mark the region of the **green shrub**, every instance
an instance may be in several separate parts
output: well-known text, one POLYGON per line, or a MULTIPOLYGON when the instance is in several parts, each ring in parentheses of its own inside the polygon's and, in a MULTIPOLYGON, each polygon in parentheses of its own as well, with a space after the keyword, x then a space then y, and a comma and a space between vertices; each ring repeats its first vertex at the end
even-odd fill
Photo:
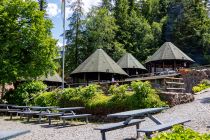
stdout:
POLYGON ((59 98, 60 100, 61 92, 60 94, 58 90, 55 91, 49 92, 45 92, 40 94, 34 98, 35 105, 44 106, 57 106, 58 104, 59 98))
POLYGON ((34 100, 34 96, 39 93, 44 91, 45 89, 46 91, 47 85, 40 81, 31 81, 29 82, 25 82, 17 86, 18 87, 14 90, 12 90, 6 93, 4 97, 9 104, 26 105, 30 105, 34 103, 33 100, 34 100))
POLYGON ((97 115, 105 115, 111 113, 123 111, 127 110, 143 108, 152 107, 158 107, 163 106, 166 104, 165 103, 161 101, 157 93, 152 87, 149 82, 133 82, 131 87, 135 90, 133 91, 127 91, 128 87, 128 85, 124 85, 118 86, 114 85, 110 87, 108 91, 109 95, 104 94, 99 85, 91 85, 84 87, 72 88, 68 88, 63 91, 59 91, 47 92, 40 94, 35 98, 35 102, 37 105, 46 106, 57 106, 64 107, 79 106, 83 106, 86 108, 86 112, 97 115))
POLYGON ((195 93, 199 92, 208 88, 210 88, 210 81, 205 79, 201 81, 198 85, 193 87, 192 89, 194 93, 195 93))
POLYGON ((163 132, 159 134, 155 137, 152 138, 152 140, 210 140, 210 134, 201 134, 192 130, 188 128, 186 130, 183 126, 177 125, 179 126, 174 126, 172 130, 172 132, 163 132))
POLYGON ((133 101, 132 100, 134 107, 132 108, 145 108, 158 107, 165 106, 166 104, 165 102, 161 101, 159 96, 156 90, 152 88, 151 84, 150 83, 146 81, 147 82, 135 81, 137 82, 132 82, 131 85, 132 89, 134 90, 133 101))

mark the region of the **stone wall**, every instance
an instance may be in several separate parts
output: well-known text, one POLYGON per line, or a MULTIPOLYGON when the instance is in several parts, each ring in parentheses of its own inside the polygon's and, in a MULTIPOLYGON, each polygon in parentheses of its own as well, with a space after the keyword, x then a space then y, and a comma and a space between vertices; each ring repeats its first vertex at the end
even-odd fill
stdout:
POLYGON ((187 74, 182 75, 184 84, 185 84, 186 91, 184 92, 191 93, 192 93, 192 88, 200 83, 200 81, 202 81, 204 79, 209 79, 210 73, 210 71, 208 70, 193 70, 187 74))
POLYGON ((161 99, 164 101, 165 101, 170 105, 168 106, 173 106, 186 103, 192 102, 194 99, 194 98, 193 94, 189 93, 184 93, 168 92, 160 92, 160 94, 159 94, 161 99))

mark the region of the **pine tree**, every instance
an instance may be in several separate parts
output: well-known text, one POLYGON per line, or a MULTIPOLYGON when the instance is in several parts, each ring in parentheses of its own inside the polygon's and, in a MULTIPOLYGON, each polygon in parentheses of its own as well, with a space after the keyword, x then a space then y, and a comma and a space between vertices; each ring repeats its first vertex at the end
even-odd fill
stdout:
POLYGON ((114 60, 118 60, 123 54, 125 51, 120 43, 118 43, 115 39, 116 32, 118 29, 117 25, 115 24, 115 20, 113 16, 110 13, 108 9, 104 8, 99 8, 101 9, 92 9, 92 10, 89 14, 86 20, 86 34, 88 42, 87 45, 87 52, 91 53, 95 51, 96 49, 101 48, 107 52, 114 60))
POLYGON ((108 9, 110 12, 112 9, 112 0, 102 0, 102 7, 108 9))
POLYGON ((46 0, 38 0, 39 5, 40 9, 40 11, 45 11, 47 7, 47 3, 46 0))
POLYGON ((72 14, 68 19, 69 24, 68 27, 70 29, 66 30, 67 47, 66 50, 66 64, 65 62, 67 72, 68 74, 79 65, 80 62, 81 64, 82 53, 81 53, 83 37, 83 22, 82 18, 83 14, 83 10, 82 8, 83 4, 82 0, 77 0, 69 4, 70 7, 73 12, 72 14))
POLYGON ((114 16, 116 20, 116 24, 119 28, 116 34, 116 39, 119 43, 123 44, 125 49, 126 49, 127 51, 129 46, 127 41, 130 37, 130 32, 128 30, 128 17, 129 17, 128 13, 129 9, 129 5, 128 0, 115 0, 114 15, 114 16))
POLYGON ((173 27, 174 27, 172 31, 172 41, 197 62, 201 64, 208 64, 210 61, 210 54, 209 56, 210 50, 210 20, 208 17, 208 12, 206 9, 206 7, 202 1, 198 0, 183 0, 180 2, 175 2, 176 6, 178 4, 182 6, 180 14, 175 20, 175 23, 173 27))

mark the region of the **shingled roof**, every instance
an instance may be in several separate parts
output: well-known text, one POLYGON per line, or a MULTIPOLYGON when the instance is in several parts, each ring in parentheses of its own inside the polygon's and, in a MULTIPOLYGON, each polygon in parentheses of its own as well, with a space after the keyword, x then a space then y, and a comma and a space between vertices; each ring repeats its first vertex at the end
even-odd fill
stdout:
POLYGON ((132 68, 146 70, 146 69, 133 55, 129 53, 127 53, 121 57, 117 63, 120 67, 125 69, 132 68))
POLYGON ((116 63, 101 49, 98 49, 91 55, 81 64, 71 73, 71 75, 81 73, 88 73, 92 72, 101 73, 110 73, 123 75, 127 75, 125 71, 116 63))
POLYGON ((39 80, 47 82, 60 82, 61 83, 62 82, 62 78, 58 75, 58 73, 53 74, 55 75, 48 74, 47 76, 43 76, 39 78, 39 80))
POLYGON ((178 48, 175 45, 170 42, 165 42, 153 55, 146 60, 146 63, 153 61, 166 60, 181 60, 193 62, 195 61, 193 60, 178 48))

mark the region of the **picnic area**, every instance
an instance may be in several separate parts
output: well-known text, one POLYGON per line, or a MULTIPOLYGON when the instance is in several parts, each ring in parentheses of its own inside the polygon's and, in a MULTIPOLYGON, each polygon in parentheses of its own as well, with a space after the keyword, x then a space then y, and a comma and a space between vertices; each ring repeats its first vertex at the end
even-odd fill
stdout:
MULTIPOLYGON (((101 135, 99 131, 93 129, 103 125, 103 123, 97 124, 99 123, 93 122, 86 124, 83 122, 77 121, 73 121, 71 125, 63 128, 61 120, 54 120, 52 126, 48 126, 48 122, 37 124, 37 119, 33 119, 28 123, 24 120, 19 120, 19 117, 15 117, 11 122, 9 116, 1 116, 0 121, 0 126, 5 126, 0 128, 3 130, 30 130, 31 132, 21 136, 14 139, 16 140, 31 139, 36 140, 44 138, 45 139, 55 140, 59 140, 68 139, 73 140, 77 139, 84 140, 90 139, 95 140, 101 139, 101 135)), ((196 95, 194 101, 190 103, 180 105, 167 109, 164 112, 153 115, 163 122, 169 122, 175 120, 179 117, 181 119, 190 119, 191 121, 185 124, 187 128, 190 128, 198 132, 205 133, 209 132, 210 128, 206 127, 210 124, 209 116, 210 112, 209 111, 210 104, 208 101, 210 95, 210 91, 209 91, 202 94, 196 95)), ((135 126, 131 126, 125 128, 112 131, 108 132, 106 136, 108 140, 123 139, 135 139, 136 135, 135 126)), ((140 128, 143 127, 153 126, 156 124, 149 119, 150 118, 145 118, 145 121, 140 124, 140 128)), ((143 132, 139 138, 141 140, 143 136, 143 132)))
POLYGON ((210 0, 0 0, 0 140, 84 140, 210 140, 210 0))

